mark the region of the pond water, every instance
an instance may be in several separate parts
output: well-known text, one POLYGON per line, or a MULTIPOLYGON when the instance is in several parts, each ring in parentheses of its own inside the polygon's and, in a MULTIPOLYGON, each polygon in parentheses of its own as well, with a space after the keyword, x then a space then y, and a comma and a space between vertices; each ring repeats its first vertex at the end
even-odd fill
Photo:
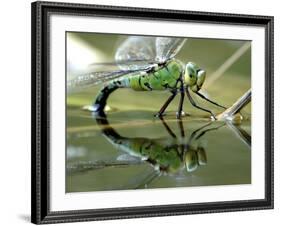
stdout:
POLYGON ((176 120, 175 111, 169 110, 163 120, 152 116, 157 111, 156 102, 160 108, 162 96, 158 93, 154 94, 136 93, 130 90, 121 90, 112 95, 120 97, 120 107, 114 97, 109 102, 112 106, 112 111, 107 112, 107 117, 97 121, 91 112, 83 110, 76 106, 68 107, 67 116, 67 192, 74 192, 146 188, 160 188, 190 186, 237 184, 246 184, 251 183, 251 151, 249 138, 251 131, 248 111, 243 113, 245 119, 241 125, 236 126, 221 122, 212 122, 207 114, 191 107, 185 107, 188 115, 181 120, 176 120), (142 100, 155 101, 154 105, 149 105, 156 110, 143 110, 142 100), (140 103, 130 102, 128 97, 132 98, 137 96, 141 99, 140 103), (121 100, 125 100, 124 107, 121 103, 121 100), (140 107, 129 106, 133 103, 140 107), (135 109, 130 111, 126 108, 135 109))

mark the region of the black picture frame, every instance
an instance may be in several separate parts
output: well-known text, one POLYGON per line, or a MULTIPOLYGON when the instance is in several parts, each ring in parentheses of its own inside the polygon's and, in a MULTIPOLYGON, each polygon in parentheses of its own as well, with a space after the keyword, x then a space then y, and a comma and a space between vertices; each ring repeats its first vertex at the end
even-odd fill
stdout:
POLYGON ((32 129, 32 196, 31 221, 36 224, 49 223, 55 223, 112 219, 145 217, 164 216, 175 215, 250 210, 269 209, 273 208, 273 114, 273 36, 273 28, 274 18, 270 16, 244 15, 219 13, 168 10, 160 9, 136 8, 96 5, 48 2, 34 2, 31 7, 32 13, 32 129), (82 15, 108 17, 135 18, 147 20, 170 20, 182 22, 209 23, 213 23, 248 26, 260 26, 265 28, 265 99, 265 198, 256 200, 231 201, 223 202, 166 205, 135 207, 100 209, 74 210, 58 212, 54 212, 50 211, 50 177, 49 167, 50 161, 49 150, 51 141, 49 137, 50 126, 49 116, 50 104, 49 100, 50 90, 49 61, 48 31, 49 15, 54 13, 61 14, 82 15))

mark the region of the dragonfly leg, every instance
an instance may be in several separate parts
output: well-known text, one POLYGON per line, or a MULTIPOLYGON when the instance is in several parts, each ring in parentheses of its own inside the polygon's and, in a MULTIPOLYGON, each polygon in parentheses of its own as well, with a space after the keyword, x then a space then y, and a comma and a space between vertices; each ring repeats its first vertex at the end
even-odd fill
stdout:
POLYGON ((197 95, 203 99, 204 99, 209 102, 215 105, 224 109, 225 109, 227 108, 209 99, 202 94, 198 92, 195 92, 197 95))
POLYGON ((188 88, 186 88, 186 92, 187 96, 189 99, 192 105, 197 108, 203 111, 209 112, 213 117, 215 119, 216 119, 215 115, 212 113, 213 112, 209 110, 201 107, 197 105, 191 96, 189 92, 188 88))
MULTIPOLYGON (((177 120, 178 125, 180 130, 181 138, 184 139, 185 137, 185 133, 182 119, 180 118, 181 119, 177 120)), ((184 155, 183 154, 188 147, 185 143, 180 143, 179 145, 179 149, 181 153, 181 155, 180 155, 182 160, 184 159, 184 155)))
POLYGON ((178 137, 175 135, 175 134, 170 128, 163 118, 160 116, 159 119, 160 117, 161 121, 163 124, 165 128, 171 137, 176 138, 178 137))
POLYGON ((158 113, 153 116, 158 117, 164 116, 163 115, 163 114, 166 109, 171 102, 177 94, 177 90, 173 90, 172 93, 172 94, 167 100, 161 108, 158 113))
POLYGON ((217 127, 207 129, 201 132, 195 139, 197 140, 201 137, 206 133, 210 131, 217 130, 222 127, 226 125, 225 123, 217 127))
POLYGON ((180 93, 181 94, 180 98, 179 107, 178 105, 177 119, 180 119, 182 115, 182 111, 184 98, 184 88, 183 83, 181 80, 180 93))
POLYGON ((185 136, 185 134, 184 129, 183 122, 180 118, 179 120, 176 121, 178 121, 178 125, 180 130, 181 136, 183 139, 185 136))

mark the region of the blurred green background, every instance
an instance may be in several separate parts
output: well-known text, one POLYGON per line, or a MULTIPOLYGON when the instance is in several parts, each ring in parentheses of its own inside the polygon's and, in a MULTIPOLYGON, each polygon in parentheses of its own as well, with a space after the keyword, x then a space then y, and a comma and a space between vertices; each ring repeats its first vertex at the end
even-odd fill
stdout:
MULTIPOLYGON (((250 120, 251 112, 250 104, 241 112, 244 117, 243 123, 234 129, 224 124, 221 128, 208 131, 192 144, 195 148, 203 145, 207 156, 207 163, 203 165, 197 164, 196 170, 189 172, 184 166, 175 173, 160 173, 153 164, 131 156, 123 151, 117 149, 106 139, 91 112, 83 110, 84 105, 91 105, 102 85, 98 85, 67 94, 67 120, 66 129, 67 133, 66 168, 67 175, 66 182, 66 192, 74 192, 146 188, 160 188, 190 186, 237 184, 244 184, 251 183, 251 152, 250 148, 237 133, 240 128, 250 136, 251 132, 250 120)), ((175 144, 187 143, 192 132, 208 123, 209 115, 195 108, 185 98, 184 111, 191 115, 183 118, 184 142, 181 136, 182 132, 175 117, 178 104, 178 96, 172 103, 167 110, 166 122, 179 139, 172 138, 167 131, 160 120, 153 117, 169 96, 169 92, 138 92, 127 89, 119 89, 109 96, 108 103, 112 110, 107 113, 110 126, 129 141, 136 138, 142 137, 156 142, 165 149, 165 140, 175 144)), ((225 106, 230 106, 251 87, 251 47, 248 48, 233 61, 229 63, 229 59, 247 45, 248 41, 189 38, 176 57, 178 59, 185 63, 190 61, 194 62, 207 71, 207 78, 202 90, 208 97, 225 106), (217 76, 218 69, 224 68, 228 64, 221 76, 217 76)), ((67 80, 86 71, 87 65, 99 62, 114 62, 114 55, 117 48, 128 36, 124 35, 81 33, 67 32, 67 80)), ((193 96, 199 105, 212 110, 216 114, 220 113, 221 109, 193 96)), ((215 122, 210 126, 213 128, 221 126, 220 122, 215 122)))

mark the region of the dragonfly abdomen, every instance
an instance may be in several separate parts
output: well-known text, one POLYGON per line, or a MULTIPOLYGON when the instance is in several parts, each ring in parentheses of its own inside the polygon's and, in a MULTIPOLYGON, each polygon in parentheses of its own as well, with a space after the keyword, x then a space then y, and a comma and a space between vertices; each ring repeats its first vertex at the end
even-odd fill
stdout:
POLYGON ((119 84, 121 82, 118 82, 114 80, 115 81, 112 81, 101 89, 98 94, 96 98, 95 103, 93 105, 94 111, 97 112, 103 112, 104 108, 106 105, 106 103, 107 99, 112 92, 121 87, 119 84))

